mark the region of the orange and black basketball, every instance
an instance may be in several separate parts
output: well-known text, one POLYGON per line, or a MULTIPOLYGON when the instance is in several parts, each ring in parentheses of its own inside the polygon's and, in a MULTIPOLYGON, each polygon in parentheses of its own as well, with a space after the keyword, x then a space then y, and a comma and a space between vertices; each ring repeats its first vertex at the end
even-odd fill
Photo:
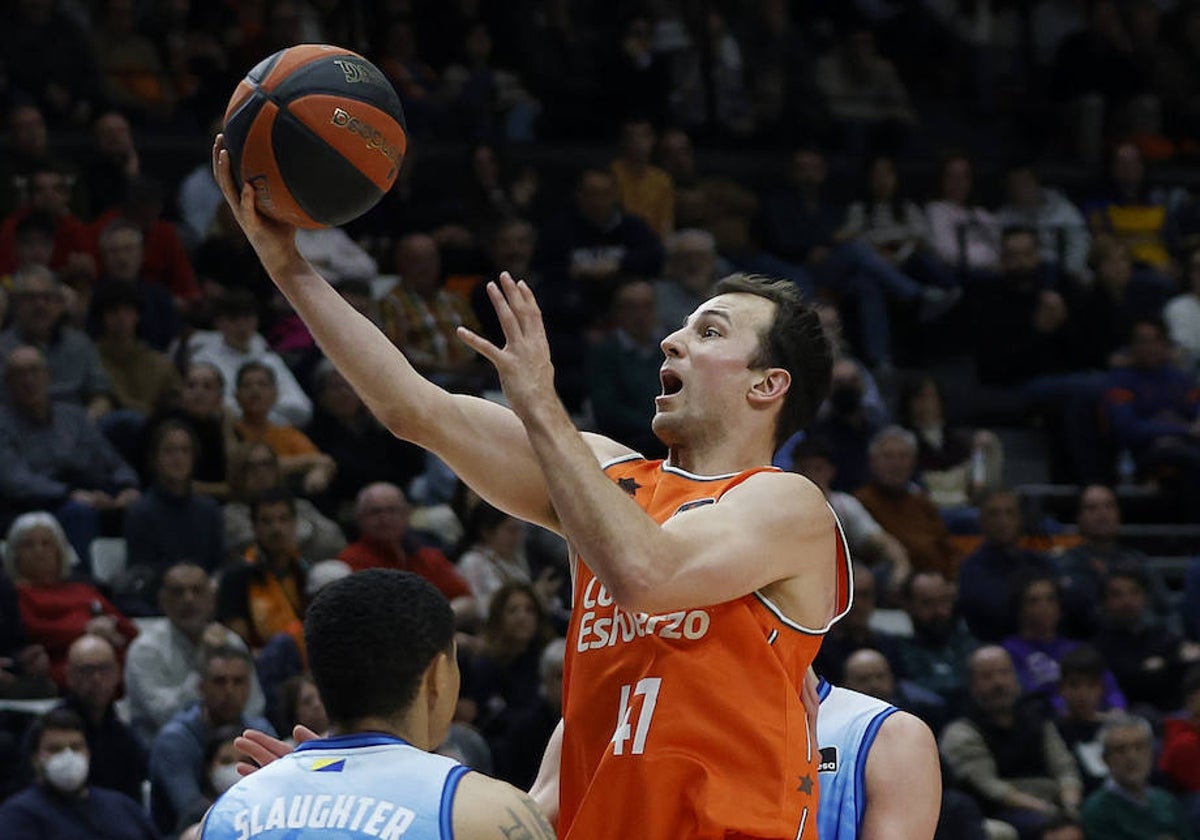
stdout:
POLYGON ((365 213, 392 187, 406 151, 406 128, 400 100, 390 82, 379 69, 355 52, 329 45, 298 45, 275 53, 254 67, 236 89, 225 112, 224 141, 236 179, 253 184, 259 210, 272 217, 307 229, 341 225, 365 213))

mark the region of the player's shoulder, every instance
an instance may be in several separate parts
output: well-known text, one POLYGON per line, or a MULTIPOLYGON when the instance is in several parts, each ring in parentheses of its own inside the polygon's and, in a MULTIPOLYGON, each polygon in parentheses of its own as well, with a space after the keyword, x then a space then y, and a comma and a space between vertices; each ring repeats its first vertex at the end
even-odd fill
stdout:
POLYGON ((584 439, 601 465, 606 465, 626 459, 641 458, 641 454, 629 447, 603 435, 591 432, 582 432, 584 439))
POLYGON ((476 772, 467 772, 460 778, 452 806, 453 834, 459 840, 481 840, 499 837, 520 837, 532 840, 555 840, 554 829, 529 795, 507 783, 476 772))
POLYGON ((879 728, 872 751, 873 757, 877 751, 882 755, 894 757, 899 766, 906 766, 917 756, 937 755, 938 749, 935 738, 929 726, 913 714, 897 709, 885 719, 879 728))

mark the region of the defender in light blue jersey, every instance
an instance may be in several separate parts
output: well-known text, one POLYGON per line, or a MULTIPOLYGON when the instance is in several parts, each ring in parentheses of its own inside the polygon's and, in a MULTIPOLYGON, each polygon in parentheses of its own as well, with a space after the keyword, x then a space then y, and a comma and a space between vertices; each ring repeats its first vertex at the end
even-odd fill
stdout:
POLYGON ((489 840, 499 837, 553 840, 554 832, 529 796, 507 784, 472 771, 451 759, 429 752, 444 740, 457 703, 460 679, 454 642, 454 616, 447 601, 430 583, 411 573, 378 569, 361 572, 333 583, 321 591, 306 613, 305 638, 311 670, 334 730, 332 737, 306 741, 289 754, 284 743, 268 739, 270 750, 248 750, 264 767, 238 782, 217 800, 206 816, 201 832, 202 840, 305 840, 371 838, 382 840, 489 840))
POLYGON ((931 732, 919 719, 885 702, 858 692, 832 685, 821 678, 817 690, 820 706, 817 724, 817 738, 820 752, 818 829, 820 840, 931 840, 936 829, 941 801, 941 779, 937 748, 931 732))

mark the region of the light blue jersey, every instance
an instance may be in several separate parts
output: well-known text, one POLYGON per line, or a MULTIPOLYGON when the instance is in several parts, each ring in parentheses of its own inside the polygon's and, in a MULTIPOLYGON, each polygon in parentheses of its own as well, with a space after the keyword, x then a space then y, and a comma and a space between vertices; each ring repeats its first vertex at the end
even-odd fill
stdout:
POLYGON ((374 733, 333 737, 301 744, 294 752, 238 782, 218 799, 206 817, 202 840, 297 840, 368 837, 384 840, 451 840, 451 808, 459 780, 470 769, 448 758, 422 751, 395 737, 374 733))
POLYGON ((819 775, 820 793, 818 816, 819 837, 823 840, 854 840, 858 837, 866 807, 865 775, 868 753, 883 722, 899 709, 878 699, 847 689, 831 685, 822 678, 818 686, 820 706, 817 724, 817 737, 820 753, 819 775))

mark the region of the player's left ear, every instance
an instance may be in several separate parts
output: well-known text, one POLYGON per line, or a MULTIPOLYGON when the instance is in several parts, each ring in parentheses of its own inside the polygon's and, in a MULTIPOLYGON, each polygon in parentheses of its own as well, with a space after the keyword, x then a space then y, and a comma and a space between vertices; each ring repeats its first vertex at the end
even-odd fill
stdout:
POLYGON ((764 407, 770 403, 783 400, 790 388, 791 380, 790 372, 782 368, 767 368, 758 372, 758 377, 754 380, 747 397, 753 406, 764 407))

